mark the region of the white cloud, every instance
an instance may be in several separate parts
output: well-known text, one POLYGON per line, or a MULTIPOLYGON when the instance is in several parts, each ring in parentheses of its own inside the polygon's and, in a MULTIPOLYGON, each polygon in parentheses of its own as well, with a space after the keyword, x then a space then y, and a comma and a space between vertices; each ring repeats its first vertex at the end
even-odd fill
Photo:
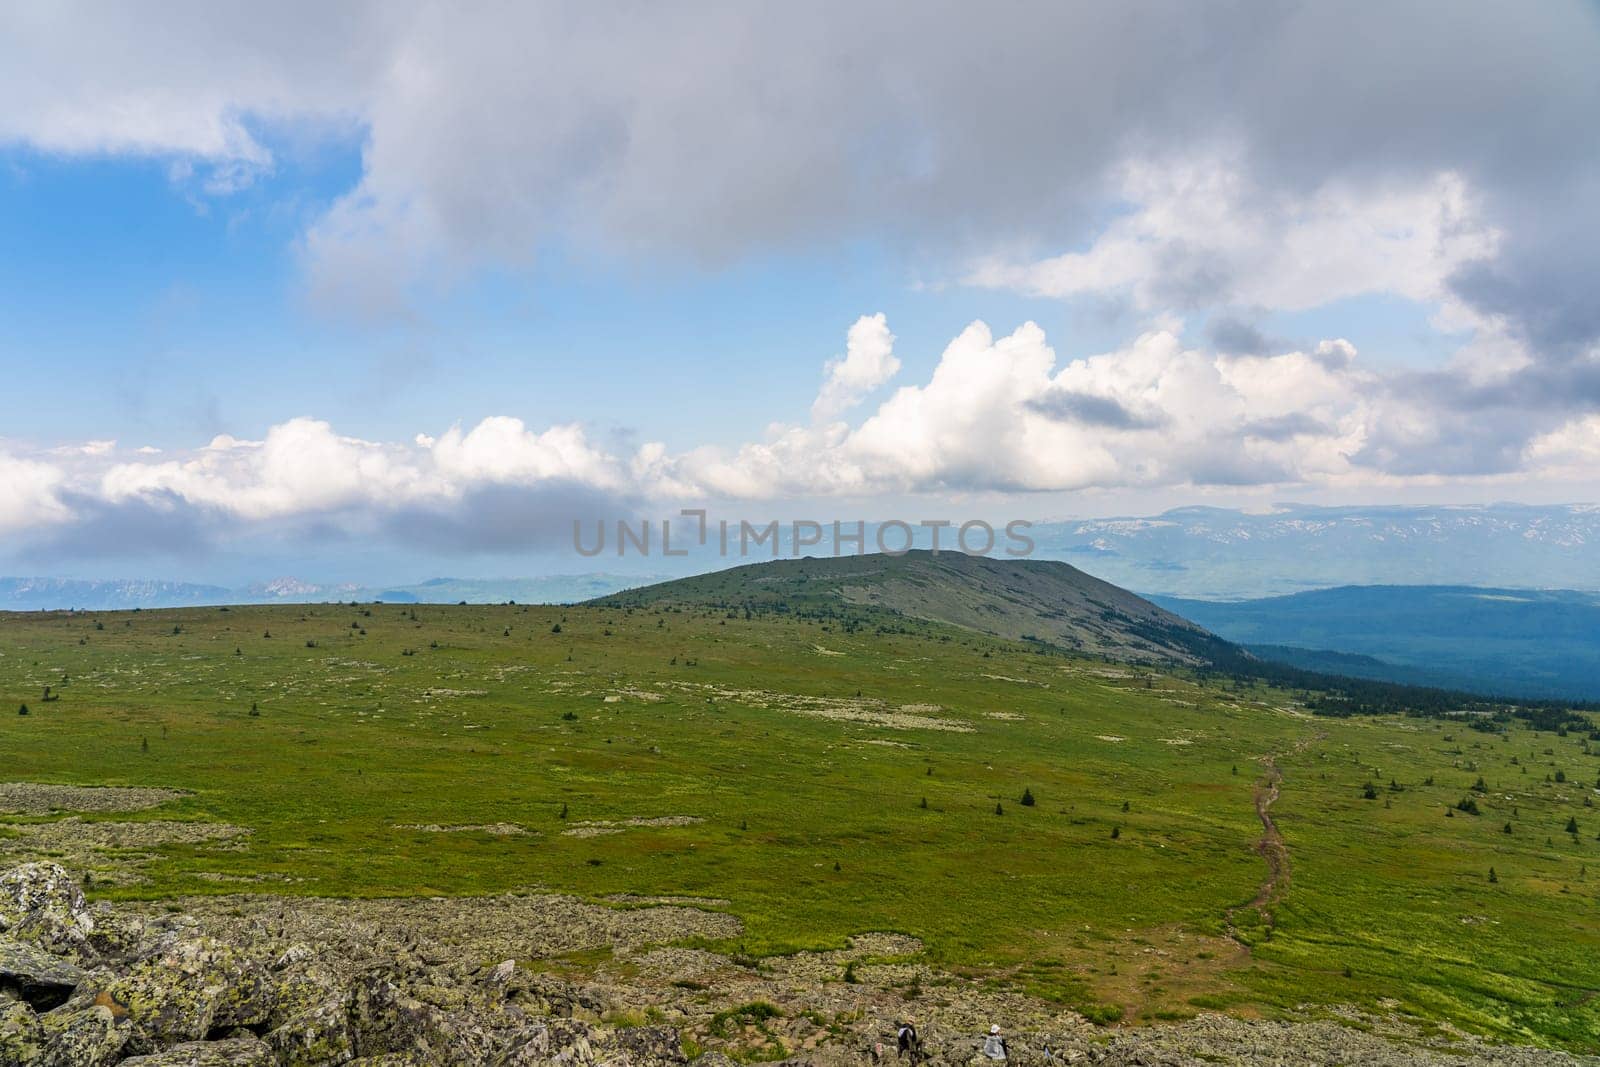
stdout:
POLYGON ((1263 188, 1237 160, 1214 156, 1194 162, 1137 162, 1125 168, 1118 195, 1130 210, 1109 222, 1087 249, 1038 260, 988 259, 969 272, 968 283, 1050 297, 1125 296, 1143 310, 1231 305, 1300 311, 1367 293, 1390 294, 1432 304, 1447 300, 1449 279, 1466 263, 1493 255, 1499 236, 1481 217, 1481 209, 1460 174, 1444 173, 1411 182, 1331 180, 1304 194, 1263 188))
POLYGON ((437 474, 449 484, 488 482, 492 483, 525 484, 553 481, 573 482, 604 489, 622 489, 624 478, 615 460, 590 445, 580 425, 555 426, 539 434, 530 430, 517 418, 491 415, 465 434, 454 426, 436 441, 428 439, 427 446, 437 474))
POLYGON ((890 380, 900 369, 901 363, 893 354, 894 335, 889 331, 885 314, 880 313, 870 316, 863 316, 849 329, 845 356, 827 362, 825 382, 812 407, 813 421, 824 422, 833 419, 856 405, 868 394, 890 380))
MULTIPOLYGON (((656 441, 619 456, 597 446, 577 423, 537 429, 507 415, 393 444, 345 436, 325 421, 302 416, 274 426, 258 441, 223 434, 192 450, 122 451, 105 442, 0 456, 0 529, 48 531, 125 510, 248 527, 304 520, 369 531, 408 528, 439 543, 514 545, 527 528, 553 529, 575 508, 602 512, 619 501, 654 500, 666 507, 713 500, 778 500, 840 496, 1007 494, 1216 486, 1339 488, 1444 484, 1510 476, 1584 481, 1600 456, 1600 417, 1584 414, 1484 423, 1474 406, 1503 393, 1522 371, 1511 359, 1495 378, 1494 360, 1472 354, 1476 374, 1455 379, 1475 391, 1465 397, 1423 387, 1406 375, 1368 370, 1350 342, 1331 338, 1308 349, 1237 355, 1187 342, 1181 321, 1170 319, 1113 351, 1062 361, 1033 322, 1000 337, 976 321, 950 342, 925 382, 903 385, 853 423, 842 419, 771 425, 763 439, 730 450, 702 445, 677 452, 656 441)), ((884 316, 866 316, 852 326, 846 356, 827 365, 834 407, 892 373, 891 336, 884 316)))
POLYGON ((160 462, 130 461, 114 463, 99 477, 98 494, 111 504, 133 499, 179 502, 249 520, 331 512, 362 505, 386 506, 430 489, 425 474, 403 449, 338 435, 327 422, 301 417, 272 427, 262 442, 244 441, 223 434, 187 457, 160 462))
POLYGON ((58 495, 64 479, 62 471, 55 464, 26 459, 0 452, 0 531, 12 531, 51 524, 67 518, 69 514, 58 495))

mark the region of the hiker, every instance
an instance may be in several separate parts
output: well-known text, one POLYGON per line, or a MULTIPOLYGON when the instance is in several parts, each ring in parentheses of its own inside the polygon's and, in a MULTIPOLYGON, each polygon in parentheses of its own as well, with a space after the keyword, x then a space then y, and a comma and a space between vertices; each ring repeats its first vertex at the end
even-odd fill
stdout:
POLYGON ((919 1064, 921 1057, 921 1050, 920 1041, 915 1027, 908 1022, 899 1022, 897 1026, 897 1059, 909 1056, 913 1065, 919 1064))
POLYGON ((985 1058, 995 1061, 1004 1061, 1008 1059, 1009 1051, 1007 1044, 1001 1033, 1001 1027, 997 1024, 992 1024, 983 1044, 982 1053, 985 1058))

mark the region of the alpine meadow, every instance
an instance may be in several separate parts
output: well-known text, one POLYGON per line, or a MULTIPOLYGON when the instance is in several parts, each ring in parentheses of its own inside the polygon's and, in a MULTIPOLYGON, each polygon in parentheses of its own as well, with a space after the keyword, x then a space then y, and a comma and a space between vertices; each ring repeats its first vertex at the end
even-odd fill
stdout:
MULTIPOLYGON (((1575 713, 1332 716, 1308 711, 1305 693, 1210 671, 1085 655, 805 592, 843 561, 750 568, 785 573, 757 599, 694 600, 698 579, 575 607, 334 604, 12 616, 0 681, 8 692, 35 694, 25 714, 4 717, 9 778, 175 791, 145 812, 60 816, 12 786, 0 850, 81 869, 92 896, 122 902, 254 892, 352 898, 552 892, 605 901, 680 899, 734 918, 734 926, 686 943, 740 960, 838 951, 865 931, 916 939, 880 964, 879 994, 936 1017, 953 984, 1015 990, 1102 1024, 1349 1006, 1520 1043, 1587 1047, 1600 1030, 1590 990, 1600 983, 1600 815, 1593 806, 1600 756, 1588 718, 1575 713)), ((535 964, 595 980, 633 974, 632 958, 602 950, 550 955, 535 964)), ((944 555, 869 567, 856 589, 895 573, 978 570, 966 557, 944 555)), ((1060 564, 991 564, 1049 581, 1086 577, 1060 564)), ((821 982, 861 981, 835 964, 821 982)))

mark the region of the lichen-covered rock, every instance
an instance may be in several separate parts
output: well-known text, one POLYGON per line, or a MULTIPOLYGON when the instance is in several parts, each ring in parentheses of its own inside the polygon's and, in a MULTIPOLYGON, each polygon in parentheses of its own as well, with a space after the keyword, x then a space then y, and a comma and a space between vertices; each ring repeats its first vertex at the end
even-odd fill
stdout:
POLYGON ((318 1067, 348 1063, 355 1057, 355 1047, 349 1024, 349 1000, 341 995, 334 995, 286 1020, 267 1033, 265 1039, 282 1067, 318 1067))
POLYGON ((125 1059, 121 1062, 128 1067, 275 1067, 277 1062, 270 1047, 258 1039, 251 1037, 238 1037, 225 1040, 187 1043, 176 1045, 157 1053, 125 1059))
POLYGON ((0 996, 11 995, 39 1011, 46 1011, 67 1001, 76 987, 84 980, 85 971, 61 957, 54 955, 27 943, 0 937, 0 996))
POLYGON ((384 977, 368 974, 357 985, 351 1002, 350 1025, 358 1058, 397 1053, 417 1057, 422 1064, 488 1063, 496 1043, 485 1030, 463 1014, 452 1014, 407 995, 384 977))
POLYGON ((93 954, 90 940, 95 931, 95 919, 88 906, 78 882, 65 868, 53 863, 26 863, 0 873, 0 931, 14 939, 31 942, 53 953, 76 956, 93 954))
POLYGON ((540 1065, 559 1064, 574 1067, 588 1067, 596 1062, 595 1051, 589 1039, 590 1030, 585 1024, 563 1019, 552 1019, 525 1026, 510 1035, 498 1057, 492 1061, 497 1067, 536 1067, 540 1065))
POLYGON ((27 1064, 36 1062, 43 1045, 43 1028, 36 1015, 31 1009, 21 1002, 0 1000, 0 1064, 27 1064))
POLYGON ((112 999, 126 1008, 134 1028, 133 1047, 139 1052, 151 1052, 163 1045, 201 1040, 215 1027, 259 1025, 268 1021, 276 991, 266 968, 227 945, 207 937, 174 939, 165 943, 105 990, 112 999))
POLYGON ((596 1044, 605 1062, 623 1061, 635 1067, 661 1067, 686 1063, 677 1029, 667 1026, 654 1025, 615 1030, 608 1033, 596 1044))
POLYGON ((99 1067, 118 1062, 129 1036, 127 1023, 118 1019, 104 1006, 91 1006, 77 1010, 59 1009, 40 1016, 41 1051, 37 1059, 25 1062, 30 1067, 99 1067))
POLYGON ((330 1000, 341 996, 343 989, 340 980, 333 970, 315 959, 307 952, 306 956, 297 959, 274 976, 276 990, 271 1010, 265 1022, 269 1029, 274 1029, 330 1000))

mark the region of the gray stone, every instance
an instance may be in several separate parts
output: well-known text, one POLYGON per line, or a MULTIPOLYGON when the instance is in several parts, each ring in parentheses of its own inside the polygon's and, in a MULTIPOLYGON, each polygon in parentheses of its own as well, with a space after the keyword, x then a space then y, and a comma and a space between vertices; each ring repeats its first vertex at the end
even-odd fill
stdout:
POLYGON ((334 995, 302 1011, 267 1033, 265 1040, 273 1051, 282 1067, 316 1067, 349 1063, 355 1056, 355 1047, 349 1024, 349 1002, 343 995, 334 995))
POLYGON ((97 1067, 118 1062, 129 1036, 129 1029, 125 1021, 117 1019, 112 1011, 103 1006, 92 1006, 74 1011, 58 1010, 41 1016, 41 1051, 38 1058, 29 1062, 29 1067, 97 1067))
POLYGON ((125 1006, 134 1027, 134 1048, 141 1052, 153 1052, 162 1045, 202 1040, 213 1028, 265 1024, 272 1009, 275 991, 264 967, 237 950, 209 937, 176 939, 166 943, 105 990, 118 1003, 125 1006))
POLYGON ((95 921, 77 880, 64 868, 54 863, 27 863, 0 873, 0 931, 14 939, 31 942, 51 952, 68 955, 93 955, 90 941, 95 929, 95 921))
POLYGON ((150 1055, 132 1057, 121 1062, 127 1067, 275 1067, 277 1061, 272 1049, 265 1043, 253 1037, 240 1037, 225 1040, 183 1043, 150 1055))
POLYGON ((0 995, 9 992, 38 1011, 47 1011, 66 1002, 85 977, 85 972, 67 960, 29 944, 0 937, 0 995))

